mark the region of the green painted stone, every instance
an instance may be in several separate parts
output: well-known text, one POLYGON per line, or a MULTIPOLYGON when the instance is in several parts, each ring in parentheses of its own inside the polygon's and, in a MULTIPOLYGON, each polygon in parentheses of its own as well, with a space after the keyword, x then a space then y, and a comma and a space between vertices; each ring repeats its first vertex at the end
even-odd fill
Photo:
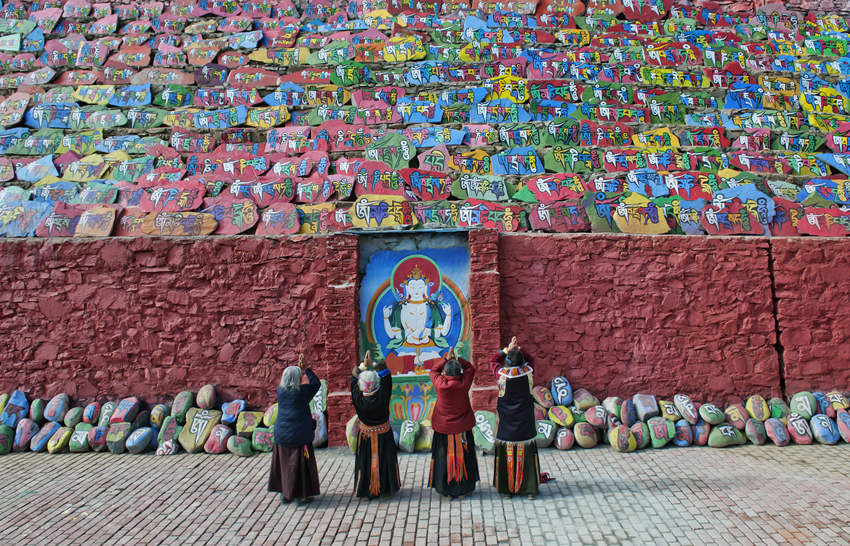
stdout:
POLYGON ((551 446, 554 442, 557 431, 557 426, 554 422, 547 420, 539 420, 536 422, 537 434, 535 438, 536 443, 539 448, 546 448, 551 446))
POLYGON ((347 443, 352 452, 356 452, 357 442, 359 434, 359 419, 355 414, 346 424, 346 437, 347 443))
POLYGON ((169 416, 169 412, 168 407, 163 404, 156 404, 151 410, 149 419, 151 426, 160 429, 165 419, 165 418, 169 416))
POLYGON ((11 452, 14 443, 15 435, 15 430, 4 424, 0 424, 0 455, 5 455, 11 452))
POLYGON ((674 422, 664 417, 651 417, 648 423, 649 432, 652 448, 662 448, 675 437, 675 426, 674 422))
POLYGON ((60 453, 67 448, 72 434, 73 434, 73 429, 69 427, 60 427, 49 440, 47 446, 47 451, 51 454, 60 453))
POLYGON ((718 425, 726 421, 726 414, 713 404, 704 404, 699 408, 699 413, 703 420, 710 425, 718 425))
POLYGON ((770 410, 770 417, 778 419, 783 423, 787 423, 787 419, 791 412, 789 407, 783 399, 775 397, 768 402, 770 410))
POLYGON ((71 428, 75 428, 77 424, 82 423, 83 411, 83 407, 74 407, 69 409, 66 413, 64 417, 64 425, 71 428))
POLYGON ((112 454, 121 454, 125 452, 126 448, 126 440, 131 431, 131 423, 123 422, 117 422, 110 425, 108 431, 106 438, 107 447, 112 454))
POLYGON ((29 415, 32 420, 37 424, 41 425, 45 422, 44 415, 44 410, 46 403, 43 399, 37 398, 31 402, 30 406, 29 415))
POLYGON ((748 440, 742 431, 728 424, 721 424, 713 427, 709 435, 708 444, 709 447, 722 448, 737 445, 744 445, 748 440))
POLYGON ((745 430, 745 434, 750 443, 757 445, 763 445, 767 440, 767 436, 765 426, 763 421, 751 417, 746 423, 745 430))
POLYGON ((236 434, 247 438, 251 438, 255 429, 259 427, 263 424, 264 414, 263 412, 255 411, 243 411, 238 415, 236 426, 236 434))
POLYGON ((619 419, 621 419, 621 413, 622 399, 619 397, 608 397, 604 399, 602 404, 603 406, 609 414, 614 415, 619 419))
POLYGON ((9 394, 7 393, 4 393, 0 394, 0 413, 1 415, 9 399, 9 394))
POLYGON ((763 422, 771 416, 770 409, 766 400, 761 395, 753 395, 748 398, 745 405, 746 410, 751 418, 763 422))
POLYGON ((168 414, 164 419, 161 427, 160 427, 157 439, 157 443, 161 446, 165 442, 171 440, 175 442, 182 428, 177 422, 176 418, 168 414))
POLYGON ((227 441, 227 448, 229 452, 237 456, 246 457, 253 455, 252 445, 251 441, 243 437, 236 435, 231 435, 227 441))
POLYGON ((398 446, 399 449, 407 453, 412 453, 415 448, 415 441, 420 427, 419 423, 411 420, 405 420, 400 424, 400 428, 398 446))
POLYGON ((484 454, 494 453, 495 436, 497 423, 497 415, 493 412, 484 410, 480 410, 475 412, 476 425, 473 429, 473 433, 475 444, 484 454))
POLYGON ((251 446, 255 451, 264 452, 271 452, 274 445, 274 430, 271 428, 264 428, 260 427, 253 430, 251 441, 251 446))
POLYGON ((186 420, 186 415, 193 406, 194 404, 194 394, 190 391, 182 391, 176 395, 173 404, 172 403, 171 415, 177 419, 178 424, 185 424, 186 420))
POLYGON ((797 413, 806 420, 810 420, 814 414, 818 413, 818 404, 813 394, 808 391, 801 391, 792 396, 789 406, 792 413, 797 413))
POLYGON ((637 449, 644 449, 650 444, 651 440, 648 425, 642 421, 636 421, 630 428, 636 440, 637 449))
POLYGON ((264 427, 270 427, 274 426, 277 417, 278 407, 277 403, 272 405, 264 412, 262 421, 264 427))
POLYGON ((81 423, 77 424, 69 442, 69 448, 70 452, 75 453, 87 452, 91 450, 88 440, 89 431, 93 429, 94 425, 87 423, 81 423))
POLYGON ((215 406, 216 400, 215 386, 211 384, 207 384, 199 389, 196 399, 196 406, 203 410, 210 410, 215 406))
POLYGON ((414 451, 430 451, 431 449, 433 437, 433 430, 429 421, 425 421, 420 424, 419 433, 416 438, 414 451))
POLYGON ((115 410, 118 404, 112 401, 108 401, 103 404, 100 411, 100 415, 97 423, 99 427, 104 427, 108 428, 110 424, 111 417, 115 410))

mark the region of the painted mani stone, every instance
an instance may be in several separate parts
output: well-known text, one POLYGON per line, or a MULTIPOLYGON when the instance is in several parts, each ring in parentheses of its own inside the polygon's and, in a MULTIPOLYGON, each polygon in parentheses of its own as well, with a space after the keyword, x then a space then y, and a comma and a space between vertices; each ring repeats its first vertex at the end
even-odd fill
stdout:
POLYGON ((814 439, 821 444, 831 445, 837 443, 840 439, 840 435, 836 423, 829 416, 822 414, 817 414, 811 418, 810 425, 814 439))
POLYGON ((240 412, 244 411, 246 404, 244 400, 233 400, 235 401, 224 403, 222 405, 222 423, 230 424, 234 424, 236 421, 240 412))
POLYGON ((724 424, 713 427, 709 435, 708 446, 711 447, 719 448, 745 444, 747 440, 743 432, 735 427, 727 424, 724 424))
POLYGON ((544 386, 539 385, 532 388, 532 395, 535 403, 547 410, 554 405, 554 399, 550 390, 544 386))
POLYGON ((711 427, 708 423, 701 419, 693 426, 693 440, 694 445, 701 446, 707 445, 711 427))
POLYGON ((747 420, 745 428, 745 434, 749 442, 758 445, 763 445, 767 440, 767 435, 763 421, 753 418, 747 420))
POLYGON ((575 420, 570 409, 565 406, 558 405, 550 408, 547 415, 548 419, 554 422, 561 427, 570 427, 574 426, 575 420))
POLYGON ((622 403, 622 399, 618 397, 608 397, 603 400, 602 405, 604 409, 608 412, 608 414, 616 416, 619 420, 622 403))
POLYGON ((675 426, 672 421, 663 417, 657 416, 649 419, 648 424, 651 443, 653 448, 662 448, 675 437, 675 426))
POLYGON ((146 427, 150 426, 150 412, 147 410, 143 410, 138 412, 136 416, 132 422, 132 430, 139 428, 146 427))
POLYGON ((35 421, 36 423, 41 424, 45 421, 44 416, 44 410, 46 403, 43 399, 37 398, 31 402, 29 412, 29 417, 35 421))
POLYGON ((572 388, 568 380, 564 377, 556 377, 552 379, 551 386, 551 392, 554 404, 566 406, 570 405, 573 401, 573 393, 572 388))
POLYGON ((47 404, 44 411, 44 416, 48 421, 61 422, 69 408, 70 400, 68 395, 64 393, 61 393, 50 400, 47 404))
POLYGON ((538 420, 536 424, 537 434, 535 439, 538 447, 545 448, 550 447, 554 441, 557 429, 557 427, 554 422, 547 420, 538 420))
POLYGON ((638 417, 633 400, 627 399, 622 402, 619 413, 619 418, 623 424, 630 427, 638 421, 638 417))
POLYGON ((122 422, 132 423, 140 411, 141 405, 140 400, 136 397, 129 397, 119 401, 114 411, 109 419, 109 423, 112 424, 122 422))
POLYGON ((278 408, 278 404, 276 403, 268 407, 263 415, 263 425, 266 427, 271 427, 275 424, 277 417, 278 408))
POLYGON ((115 422, 110 425, 108 431, 106 438, 107 447, 112 454, 123 454, 126 449, 126 441, 131 431, 132 424, 130 422, 115 422))
POLYGON ((69 427, 60 427, 51 437, 48 441, 47 446, 47 451, 51 454, 60 453, 67 449, 71 436, 73 433, 73 429, 69 427))
POLYGON ((475 417, 476 423, 473 429, 473 433, 475 444, 483 453, 488 454, 494 451, 496 425, 497 423, 497 417, 494 412, 483 410, 475 411, 475 417))
POLYGON ((195 453, 201 450, 215 425, 220 422, 221 415, 221 411, 217 410, 204 410, 197 408, 191 408, 186 415, 186 423, 178 436, 178 440, 182 448, 188 453, 195 453))
POLYGON ((188 391, 182 391, 176 395, 173 404, 172 403, 171 415, 176 418, 178 424, 184 424, 186 421, 186 415, 193 406, 195 402, 194 392, 188 391))
POLYGON ((167 441, 176 441, 182 428, 175 417, 169 415, 164 419, 159 431, 157 439, 158 446, 167 441))
POLYGON ((605 428, 608 414, 604 407, 599 404, 588 409, 585 413, 585 420, 595 428, 600 429, 605 428))
POLYGON ((271 452, 274 445, 274 431, 270 428, 259 427, 254 429, 251 438, 251 446, 254 451, 265 452, 271 452))
POLYGON ((689 422, 684 419, 680 419, 674 423, 675 431, 675 435, 672 441, 673 444, 679 447, 687 447, 693 444, 693 431, 689 422))
POLYGON ((101 409, 99 417, 97 423, 98 427, 104 427, 108 428, 112 414, 113 414, 117 406, 116 402, 109 401, 104 403, 101 409))
POLYGON ((769 401, 770 417, 775 418, 783 422, 783 424, 787 422, 787 418, 791 412, 789 407, 783 399, 779 398, 773 398, 769 401))
POLYGON ((636 440, 637 445, 637 449, 644 449, 650 444, 651 440, 648 424, 642 421, 637 421, 631 425, 630 429, 636 440))
POLYGON ((705 422, 712 426, 721 424, 726 421, 726 414, 713 404, 702 404, 699 409, 699 415, 705 422))
POLYGON ((673 400, 673 401, 680 415, 690 424, 696 424, 699 419, 699 414, 691 399, 687 395, 679 394, 675 394, 673 400))
POLYGON ((140 454, 146 451, 151 447, 153 440, 156 436, 156 431, 151 427, 142 427, 132 431, 127 438, 125 444, 127 451, 132 454, 140 454))
POLYGON ((598 438, 596 429, 588 423, 584 422, 585 423, 577 423, 574 427, 573 432, 575 436, 575 441, 580 447, 588 449, 596 446, 598 442, 598 438))
POLYGON ((813 415, 817 413, 818 409, 818 405, 813 393, 806 391, 802 391, 793 395, 790 401, 790 411, 799 415, 804 419, 807 420, 811 419, 813 415))
POLYGON ((177 453, 180 448, 179 443, 175 440, 168 440, 159 445, 154 453, 158 456, 162 456, 173 455, 177 453))
POLYGON ((79 423, 75 428, 73 433, 69 441, 69 451, 73 453, 78 453, 90 451, 90 448, 88 440, 88 433, 95 427, 89 423, 79 423))
POLYGON ((681 419, 681 416, 676 408, 675 404, 671 401, 663 400, 658 400, 659 410, 660 416, 672 421, 675 423, 677 420, 681 419))
POLYGON ((556 449, 561 450, 569 450, 574 446, 575 442, 575 437, 572 431, 568 428, 561 428, 557 431, 554 443, 556 449))
POLYGON ((766 421, 771 416, 770 409, 766 400, 759 395, 753 395, 747 399, 745 406, 750 417, 759 421, 766 421))
POLYGON ((39 429, 38 426, 31 418, 23 418, 18 423, 15 432, 15 437, 13 445, 13 451, 17 452, 29 450, 30 440, 38 433, 39 429))
POLYGON ((620 425, 611 429, 608 433, 608 441, 612 448, 619 452, 627 453, 637 450, 637 440, 629 427, 625 425, 620 425))
POLYGON ((96 426, 88 432, 88 443, 91 449, 96 452, 104 451, 107 447, 106 442, 106 437, 108 433, 108 428, 103 426, 96 426))
POLYGON ((82 421, 85 423, 91 424, 93 425, 97 423, 100 414, 101 408, 101 404, 98 402, 94 402, 85 406, 83 412, 82 421))
POLYGON ((64 421, 65 426, 73 428, 82 421, 83 413, 83 407, 73 407, 68 410, 65 414, 63 421, 64 421))
POLYGON ((149 419, 151 426, 157 429, 160 429, 164 420, 169 414, 169 410, 167 406, 163 404, 157 404, 151 409, 149 419))
POLYGON ((581 410, 586 410, 594 406, 599 405, 598 399, 585 389, 581 388, 574 391, 574 405, 581 410))
POLYGON ((659 415, 659 409, 657 401, 653 395, 643 394, 635 394, 632 398, 637 416, 639 420, 646 422, 651 418, 659 415))
POLYGON ((832 408, 837 411, 850 409, 850 402, 845 395, 838 391, 831 391, 825 394, 832 408))
POLYGON ((227 425, 221 424, 217 424, 212 430, 209 437, 204 445, 204 452, 211 454, 219 454, 227 452, 227 442, 229 438, 233 433, 231 429, 227 425))
POLYGON ((836 411, 836 422, 839 433, 841 437, 845 442, 850 443, 850 412, 844 409, 836 411))
POLYGON ((413 453, 415 446, 415 440, 419 430, 419 423, 411 420, 403 420, 400 427, 398 446, 400 450, 409 453, 413 453))
POLYGON ((328 431, 327 422, 324 413, 312 413, 312 417, 316 424, 314 432, 313 447, 320 447, 327 444, 328 438, 328 431))
POLYGON ((434 431, 429 422, 421 422, 419 433, 416 439, 415 450, 418 451, 431 451, 433 436, 434 431))
POLYGON ((16 430, 4 424, 0 424, 0 455, 5 455, 11 452, 15 440, 16 430))
POLYGON ((264 413, 257 411, 244 411, 239 414, 236 425, 236 433, 247 438, 251 438, 254 430, 263 424, 264 413))
POLYGON ((802 445, 807 445, 812 444, 814 439, 808 422, 803 416, 797 413, 791 413, 788 418, 787 426, 790 437, 795 444, 802 445))
POLYGON ((203 410, 210 410, 215 406, 216 398, 215 387, 211 384, 207 384, 200 389, 196 397, 196 406, 203 410))
POLYGON ((746 428, 746 422, 748 418, 748 413, 741 404, 731 404, 725 411, 727 423, 742 431, 746 428))
MULTIPOLYGON (((25 418, 30 407, 25 394, 19 390, 15 390, 10 397, 0 416, 0 422, 5 425, 10 427, 15 428, 20 420, 25 418)), ((38 422, 38 418, 32 420, 38 422)))
POLYGON ((251 445, 251 441, 243 437, 236 435, 231 435, 227 441, 227 448, 229 452, 235 455, 245 457, 251 456, 253 452, 251 445))
POLYGON ((546 419, 548 413, 546 409, 539 405, 535 403, 534 406, 534 414, 535 420, 539 420, 546 419))
POLYGON ((11 396, 7 393, 4 393, 0 394, 0 415, 3 415, 2 414, 5 409, 6 404, 7 404, 10 397, 11 396))
POLYGON ((45 450, 50 439, 60 427, 59 423, 50 421, 45 424, 32 438, 30 442, 30 450, 36 452, 40 452, 45 450))
POLYGON ((347 443, 352 452, 356 451, 358 437, 359 435, 359 419, 355 414, 346 424, 346 437, 347 443))

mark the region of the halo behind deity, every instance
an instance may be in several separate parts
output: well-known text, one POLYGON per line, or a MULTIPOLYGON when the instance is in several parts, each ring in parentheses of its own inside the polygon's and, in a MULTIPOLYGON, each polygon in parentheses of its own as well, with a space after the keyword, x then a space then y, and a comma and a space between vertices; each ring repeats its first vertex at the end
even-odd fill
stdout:
POLYGON ((420 278, 425 279, 426 283, 430 284, 429 295, 432 297, 439 293, 441 288, 441 278, 438 266, 431 258, 423 255, 411 255, 398 263, 393 270, 391 277, 392 281, 392 290, 399 300, 403 292, 403 286, 409 279, 420 278))

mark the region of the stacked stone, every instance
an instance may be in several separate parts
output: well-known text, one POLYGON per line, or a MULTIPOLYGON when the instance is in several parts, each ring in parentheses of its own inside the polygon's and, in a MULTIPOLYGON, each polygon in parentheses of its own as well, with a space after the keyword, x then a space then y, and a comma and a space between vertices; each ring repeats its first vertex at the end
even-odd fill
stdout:
MULTIPOLYGON (((68 394, 59 394, 46 403, 41 399, 28 400, 26 394, 19 390, 0 396, 0 455, 14 451, 27 451, 57 453, 103 452, 140 454, 154 452, 158 455, 171 455, 179 452, 219 454, 228 452, 240 456, 250 456, 256 452, 270 452, 274 444, 274 424, 277 417, 277 403, 262 411, 247 410, 244 399, 221 403, 217 399, 215 385, 207 384, 196 393, 189 391, 179 392, 170 404, 156 404, 148 409, 138 397, 128 397, 117 401, 93 402, 83 406, 72 406, 68 394)), ((323 380, 321 389, 310 403, 310 409, 316 424, 313 445, 317 447, 327 445, 327 427, 325 413, 327 406, 327 383, 323 380)))

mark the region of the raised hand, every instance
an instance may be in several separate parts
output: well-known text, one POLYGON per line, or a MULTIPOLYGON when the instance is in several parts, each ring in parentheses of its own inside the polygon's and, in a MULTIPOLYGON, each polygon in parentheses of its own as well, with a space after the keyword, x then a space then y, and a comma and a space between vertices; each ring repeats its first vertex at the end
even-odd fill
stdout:
POLYGON ((452 360, 457 358, 454 349, 454 347, 451 347, 446 355, 447 360, 452 360))
POLYGON ((298 361, 298 367, 303 370, 307 367, 305 360, 305 356, 302 352, 299 356, 298 361))

